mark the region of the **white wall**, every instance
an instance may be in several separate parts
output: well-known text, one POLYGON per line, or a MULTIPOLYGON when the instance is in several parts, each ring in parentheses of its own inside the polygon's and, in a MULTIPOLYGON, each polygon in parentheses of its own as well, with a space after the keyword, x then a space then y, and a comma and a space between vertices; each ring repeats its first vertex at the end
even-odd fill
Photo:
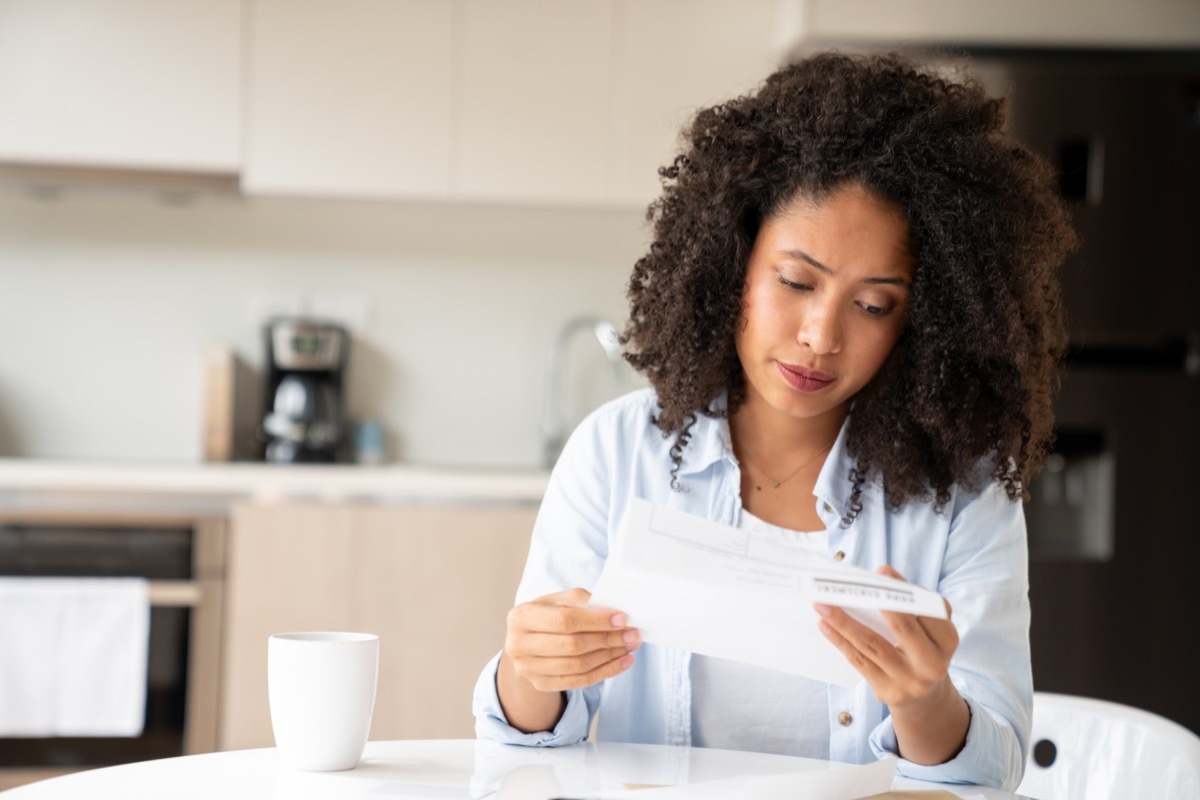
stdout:
MULTIPOLYGON (((391 434, 392 453, 404 462, 429 464, 536 465, 540 456, 537 427, 542 408, 546 351, 557 329, 576 313, 595 313, 623 322, 625 280, 649 238, 640 212, 267 200, 209 196, 178 206, 147 192, 74 190, 46 199, 9 186, 0 191, 0 454, 49 458, 194 460, 200 458, 201 353, 206 343, 225 342, 255 368, 262 364, 261 321, 275 307, 339 312, 357 327, 347 396, 351 417, 382 419, 391 434)), ((578 340, 572 347, 571 419, 611 395, 641 383, 634 375, 614 381, 597 343, 578 340)))

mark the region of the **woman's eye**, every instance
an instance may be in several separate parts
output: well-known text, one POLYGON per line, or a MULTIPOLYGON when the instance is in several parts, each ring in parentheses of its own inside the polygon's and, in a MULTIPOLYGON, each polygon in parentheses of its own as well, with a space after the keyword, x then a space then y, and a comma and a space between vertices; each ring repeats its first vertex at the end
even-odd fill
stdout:
POLYGON ((861 308, 869 315, 874 316, 884 316, 891 313, 894 309, 894 306, 884 307, 875 306, 867 303, 860 303, 861 308))
POLYGON ((789 280, 780 274, 777 274, 777 279, 781 284, 790 289, 800 291, 810 291, 813 287, 810 285, 789 280))

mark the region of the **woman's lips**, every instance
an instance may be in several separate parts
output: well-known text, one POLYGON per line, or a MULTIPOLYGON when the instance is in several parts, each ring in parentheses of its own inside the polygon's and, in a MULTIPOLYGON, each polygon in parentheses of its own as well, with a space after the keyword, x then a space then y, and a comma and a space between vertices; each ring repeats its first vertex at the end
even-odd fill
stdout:
POLYGON ((776 362, 779 370, 785 381, 796 390, 804 392, 816 392, 833 383, 834 377, 825 373, 796 365, 786 365, 781 362, 776 362))

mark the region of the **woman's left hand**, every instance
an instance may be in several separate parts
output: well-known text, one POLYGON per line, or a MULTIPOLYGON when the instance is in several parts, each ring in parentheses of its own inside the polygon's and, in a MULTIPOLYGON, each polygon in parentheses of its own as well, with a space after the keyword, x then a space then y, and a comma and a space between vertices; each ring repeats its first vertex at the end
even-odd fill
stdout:
MULTIPOLYGON (((854 619, 841 608, 816 604, 815 609, 823 617, 818 626, 828 640, 837 647, 869 684, 878 700, 887 705, 893 718, 901 757, 922 764, 938 764, 953 758, 963 746, 970 721, 970 710, 949 678, 948 669, 959 642, 958 633, 950 618, 952 610, 947 600, 948 619, 941 619, 887 611, 881 612, 897 641, 894 646, 886 638, 854 619)), ((885 566, 876 570, 881 574, 904 580, 895 570, 885 566)))
MULTIPOLYGON (((881 612, 897 641, 894 646, 881 635, 853 618, 842 608, 818 604, 814 607, 822 617, 819 627, 828 640, 842 652, 851 664, 870 684, 877 699, 893 710, 924 699, 940 684, 948 679, 948 668, 959 641, 957 632, 949 617, 951 610, 947 601, 948 618, 944 620, 888 611, 881 612)), ((876 570, 881 574, 904 580, 902 576, 890 567, 884 566, 876 570)))

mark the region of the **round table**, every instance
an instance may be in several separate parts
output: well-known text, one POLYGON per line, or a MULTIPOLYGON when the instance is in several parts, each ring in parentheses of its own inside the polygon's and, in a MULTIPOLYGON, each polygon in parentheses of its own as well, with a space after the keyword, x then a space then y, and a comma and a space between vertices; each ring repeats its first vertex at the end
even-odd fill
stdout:
MULTIPOLYGON (((558 797, 583 797, 624 791, 637 786, 673 786, 725 779, 747 774, 781 774, 828 768, 827 761, 714 749, 590 742, 561 748, 527 748, 474 740, 406 740, 370 742, 357 769, 333 773, 303 773, 282 768, 274 748, 234 751, 141 762, 79 772, 34 783, 3 792, 3 800, 61 800, 83 798, 90 800, 162 800, 217 800, 400 800, 545 800, 558 797)), ((973 787, 935 785, 897 779, 895 789, 927 788, 948 791, 960 797, 1011 800, 1020 796, 1009 792, 973 787)))

